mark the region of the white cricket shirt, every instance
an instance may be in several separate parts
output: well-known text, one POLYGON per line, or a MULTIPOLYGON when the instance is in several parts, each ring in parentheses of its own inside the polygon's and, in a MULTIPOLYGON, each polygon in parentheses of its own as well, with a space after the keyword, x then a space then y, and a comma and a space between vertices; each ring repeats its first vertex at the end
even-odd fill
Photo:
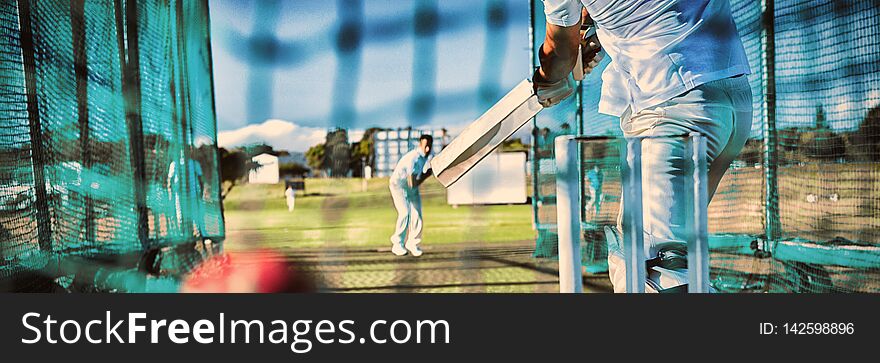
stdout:
POLYGON ((405 189, 408 189, 407 177, 412 176, 421 176, 427 161, 427 156, 422 153, 421 149, 418 147, 404 154, 397 163, 389 179, 390 184, 398 186, 405 189))
POLYGON ((629 106, 633 113, 657 105, 707 82, 750 73, 745 52, 732 17, 729 0, 543 0, 547 22, 560 26, 573 26, 580 21, 581 7, 585 7, 596 24, 598 39, 612 61, 602 75, 603 84, 598 112, 620 117, 629 106))

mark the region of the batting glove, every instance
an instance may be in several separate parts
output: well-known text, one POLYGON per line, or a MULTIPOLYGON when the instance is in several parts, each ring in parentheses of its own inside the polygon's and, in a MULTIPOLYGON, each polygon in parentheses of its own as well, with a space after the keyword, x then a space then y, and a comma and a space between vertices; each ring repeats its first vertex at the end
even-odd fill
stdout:
POLYGON ((569 75, 562 79, 555 82, 550 82, 546 80, 541 76, 540 69, 535 71, 533 78, 533 84, 538 101, 543 107, 548 108, 556 105, 571 95, 574 91, 574 82, 569 75))

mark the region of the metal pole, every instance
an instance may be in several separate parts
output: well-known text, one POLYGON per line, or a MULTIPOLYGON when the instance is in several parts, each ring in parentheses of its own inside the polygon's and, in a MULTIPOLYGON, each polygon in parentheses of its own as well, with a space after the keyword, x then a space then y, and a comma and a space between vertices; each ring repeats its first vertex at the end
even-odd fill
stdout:
MULTIPOLYGON (((541 224, 538 211, 538 204, 540 195, 538 175, 539 169, 539 143, 538 141, 540 130, 537 123, 537 117, 533 117, 532 120, 531 171, 532 183, 532 198, 533 226, 536 230, 541 224)), ((534 42, 535 36, 535 0, 530 0, 529 3, 530 14, 529 19, 529 36, 530 68, 528 74, 531 74, 539 65, 534 42)), ((536 242, 536 252, 540 239, 540 234, 536 242)))
POLYGON ((581 220, 579 186, 579 172, 577 152, 577 141, 573 135, 565 135, 555 138, 556 163, 557 219, 558 233, 559 265, 560 293, 579 293, 583 291, 581 270, 580 231, 581 220))
MULTIPOLYGON (((93 166, 91 147, 91 134, 88 103, 88 63, 86 51, 85 12, 84 0, 73 0, 71 4, 71 28, 74 63, 74 70, 76 81, 76 94, 80 140, 80 158, 83 171, 90 171, 93 166)), ((96 241, 95 218, 93 195, 94 190, 90 185, 84 196, 84 216, 83 221, 85 232, 84 238, 86 242, 92 243, 96 241)))
POLYGON ((631 293, 643 293, 645 289, 646 278, 645 261, 642 198, 641 155, 641 138, 633 138, 624 140, 621 149, 621 163, 623 206, 623 215, 622 228, 626 273, 626 292, 631 293))
POLYGON ((708 184, 706 150, 706 139, 698 133, 692 133, 689 137, 689 154, 691 160, 692 182, 692 205, 693 217, 691 229, 692 233, 688 242, 688 272, 689 276, 688 293, 706 293, 710 292, 709 281, 709 266, 708 229, 707 225, 708 215, 708 184))
POLYGON ((775 70, 775 49, 774 0, 764 0, 762 17, 763 27, 763 66, 765 94, 764 113, 765 121, 763 139, 764 144, 763 155, 763 166, 765 181, 765 237, 767 241, 774 241, 779 238, 781 226, 780 219, 777 178, 778 156, 777 146, 778 142, 776 123, 776 93, 775 70))
POLYGON ((47 176, 44 168, 49 158, 45 143, 43 139, 43 128, 39 110, 40 108, 38 94, 35 39, 32 27, 31 5, 29 1, 19 0, 18 4, 20 36, 26 93, 26 106, 28 117, 35 199, 35 206, 38 244, 41 250, 46 251, 52 250, 52 232, 51 217, 47 184, 47 176))
MULTIPOLYGON (((577 136, 585 135, 584 124, 583 89, 583 80, 577 81, 575 89, 576 103, 576 107, 577 107, 575 115, 576 128, 575 128, 577 136)), ((579 190, 579 195, 583 195, 583 184, 586 178, 586 171, 584 168, 578 167, 579 180, 578 184, 579 190)), ((581 159, 583 154, 583 144, 578 141, 576 151, 579 159, 581 159)), ((581 204, 578 207, 582 220, 586 219, 586 209, 581 204)))
POLYGON ((137 214, 137 237, 143 249, 148 249, 151 245, 149 237, 148 210, 146 200, 146 183, 147 183, 143 129, 141 110, 141 90, 139 53, 138 10, 136 0, 116 0, 115 9, 117 38, 120 54, 120 62, 122 69, 122 87, 126 117, 126 123, 131 151, 129 155, 133 173, 132 179, 134 188, 135 210, 137 214))

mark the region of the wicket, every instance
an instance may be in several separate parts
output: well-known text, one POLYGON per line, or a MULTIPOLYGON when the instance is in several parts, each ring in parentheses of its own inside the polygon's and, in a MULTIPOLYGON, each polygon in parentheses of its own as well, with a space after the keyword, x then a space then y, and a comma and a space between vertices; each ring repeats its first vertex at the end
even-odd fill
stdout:
MULTIPOLYGON (((705 138, 696 132, 687 135, 673 136, 653 136, 619 139, 622 199, 623 206, 622 223, 622 237, 626 268, 626 290, 632 293, 643 293, 645 289, 646 274, 644 244, 642 192, 642 142, 647 139, 668 138, 682 138, 686 140, 688 167, 686 171, 692 182, 685 213, 689 216, 686 229, 691 232, 687 236, 688 264, 688 293, 709 293, 708 224, 708 176, 705 138)), ((567 135, 556 137, 557 222, 558 228, 560 293, 582 292, 580 241, 581 237, 581 206, 579 145, 584 142, 613 139, 609 137, 578 137, 567 135)))

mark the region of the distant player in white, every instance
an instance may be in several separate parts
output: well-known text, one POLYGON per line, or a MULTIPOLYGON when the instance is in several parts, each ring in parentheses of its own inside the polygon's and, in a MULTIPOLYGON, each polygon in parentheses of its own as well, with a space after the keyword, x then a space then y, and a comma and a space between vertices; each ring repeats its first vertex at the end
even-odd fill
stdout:
MULTIPOLYGON (((713 195, 726 169, 742 148, 749 134, 752 114, 752 95, 745 75, 750 71, 742 44, 732 17, 728 0, 543 0, 547 22, 546 38, 540 52, 541 67, 533 77, 539 101, 549 108, 574 92, 570 74, 577 58, 582 20, 588 15, 595 24, 599 44, 611 61, 602 75, 603 83, 599 111, 619 118, 624 137, 647 136, 671 136, 697 132, 706 137, 709 166, 709 197, 713 195)), ((684 141, 676 139, 654 139, 643 142, 642 165, 645 244, 648 272, 647 291, 681 291, 687 280, 685 215, 688 185, 684 141)), ((609 273, 616 292, 625 292, 625 266, 617 232, 607 227, 609 246, 609 273)), ((595 56, 600 48, 587 46, 585 65, 595 56)))
POLYGON ((423 253, 418 244, 421 244, 423 226, 422 222, 421 199, 419 192, 419 186, 432 173, 427 162, 433 143, 433 138, 429 135, 422 135, 416 148, 404 154, 398 162, 389 180, 389 186, 394 205, 398 213, 395 231, 391 237, 392 251, 395 255, 402 256, 408 252, 417 257, 423 253))
POLYGON ((601 204, 604 198, 603 192, 604 172, 600 169, 598 164, 595 164, 587 173, 588 187, 590 198, 590 202, 588 207, 591 214, 592 218, 597 218, 599 215, 601 204))
POLYGON ((295 190, 291 187, 293 186, 288 186, 285 192, 286 201, 288 208, 288 212, 293 212, 295 205, 295 190))

